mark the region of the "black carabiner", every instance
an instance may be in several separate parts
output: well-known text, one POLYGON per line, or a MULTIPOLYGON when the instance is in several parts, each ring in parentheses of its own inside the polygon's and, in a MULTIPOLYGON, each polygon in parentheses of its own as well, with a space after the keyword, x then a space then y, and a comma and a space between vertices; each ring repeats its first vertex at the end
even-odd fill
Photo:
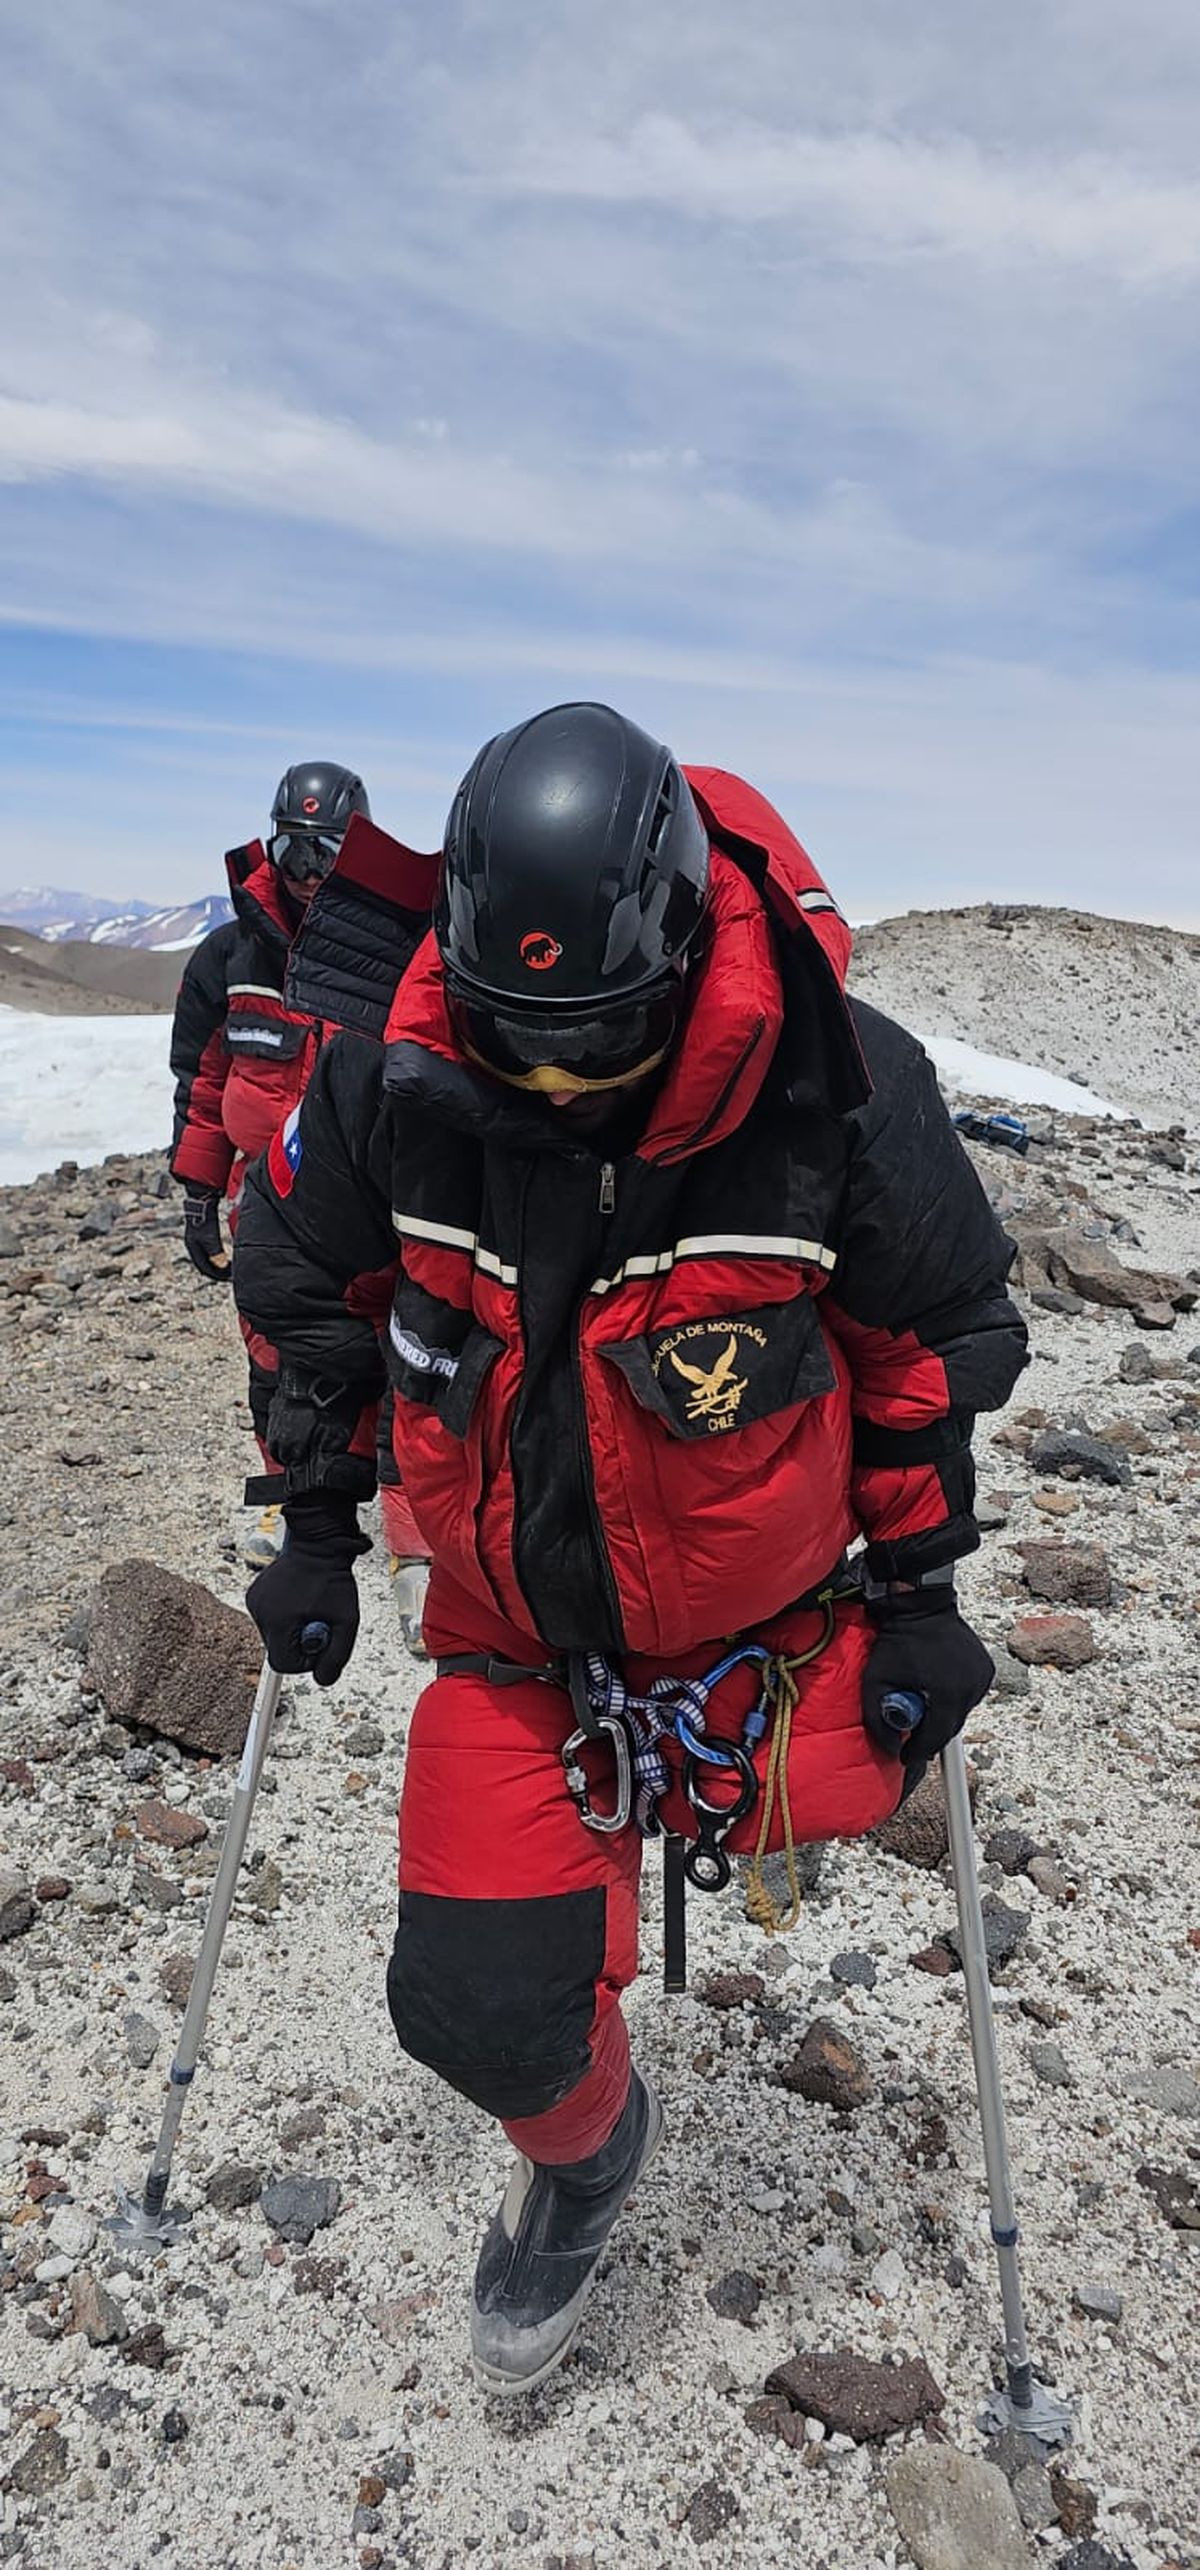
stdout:
POLYGON ((729 1831, 755 1807, 760 1785, 752 1759, 739 1742, 711 1737, 707 1742, 710 1757, 703 1763, 691 1754, 684 1757, 682 1776, 684 1793, 699 1823, 697 1835, 684 1858, 684 1873, 695 1888, 717 1892, 727 1887, 732 1869, 723 1842, 729 1831), (713 1804, 704 1794, 701 1781, 712 1762, 712 1752, 720 1752, 721 1763, 739 1778, 738 1794, 727 1804, 713 1804))

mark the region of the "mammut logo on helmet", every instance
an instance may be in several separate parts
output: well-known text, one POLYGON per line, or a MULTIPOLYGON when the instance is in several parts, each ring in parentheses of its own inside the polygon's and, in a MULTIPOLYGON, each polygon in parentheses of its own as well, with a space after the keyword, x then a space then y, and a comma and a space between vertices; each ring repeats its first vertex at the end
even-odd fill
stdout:
POLYGON ((310 795, 303 798, 302 807, 304 814, 311 817, 317 814, 319 810, 319 800, 317 796, 310 795))
POLYGON ((550 969, 560 958, 563 952, 561 944, 547 932, 529 932, 521 938, 519 949, 521 959, 530 970, 540 971, 550 969))

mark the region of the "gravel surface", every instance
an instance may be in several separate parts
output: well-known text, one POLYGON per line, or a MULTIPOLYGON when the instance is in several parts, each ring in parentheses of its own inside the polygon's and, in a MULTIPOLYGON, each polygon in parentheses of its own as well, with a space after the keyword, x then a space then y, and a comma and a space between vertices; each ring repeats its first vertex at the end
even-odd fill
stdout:
POLYGON ((1200 935, 1051 907, 992 904, 929 913, 912 912, 856 930, 851 987, 925 1036, 951 1037, 1070 1078, 1146 1118, 1195 1122, 1197 1057, 1200 1052, 1200 935))
MULTIPOLYGON (((106 1563, 149 1554, 239 1601, 235 1495, 254 1454, 229 1303, 186 1266, 153 1161, 119 1161, 0 1195, 0 1316, 8 1357, 0 1400, 0 1912, 19 1923, 0 1956, 0 2560, 112 2570, 327 2570, 327 2565, 644 2564, 698 2556, 831 2570, 909 2563, 886 2476, 924 2433, 863 2445, 763 2395, 767 2375, 800 2352, 923 2359, 945 2399, 940 2432, 978 2459, 975 2414, 999 2336, 961 1976, 949 1966, 950 1883, 869 1843, 827 1850, 795 1933, 768 1945, 730 1894, 690 1901, 691 1992, 663 1998, 658 1869, 647 1867, 643 1979, 630 2005, 635 2047, 665 2096, 669 2139, 620 2227, 574 2360, 544 2392, 506 2408, 481 2398, 466 2372, 464 2304, 477 2243, 503 2183, 506 2146, 484 2119, 397 2054, 382 1995, 394 1908, 394 1809, 417 1674, 393 1627, 379 1550, 363 1565, 364 1638, 337 1689, 288 1688, 177 2159, 175 2194, 195 2211, 184 2243, 154 2257, 118 2248, 95 2223, 145 2170, 233 1775, 110 1719, 80 1682, 83 1611, 106 1563), (842 2113, 780 2082, 818 2018, 862 2057, 862 2101, 842 2113), (178 1851, 142 1834, 149 1803, 200 1821, 206 1834, 178 1851)), ((986 1891, 1024 1923, 995 1978, 1036 2355, 1080 2410, 1065 2477, 1005 2458, 1029 2559, 1128 2561, 1141 2570, 1200 2564, 1196 2302, 1200 2225, 1200 2084, 1196 1505, 1200 1457, 1200 1315, 1141 1332, 1126 1313, 1085 1303, 1077 1313, 1030 1307, 1036 1353, 1007 1414, 980 1429, 980 1486, 991 1527, 962 1584, 981 1629, 999 1642, 1035 1607, 1018 1547, 1038 1539, 1103 1548, 1112 1602, 1086 1606, 1097 1656, 1075 1671, 1016 1663, 970 1727, 986 1891), (1116 1439, 1130 1458, 1129 1486, 1035 1473, 1025 1450, 1044 1424, 1116 1439), (1154 1361, 1148 1380, 1121 1374, 1131 1344, 1154 1361)), ((1200 1265, 1200 1184, 1193 1146, 1171 1167, 1148 1135, 1062 1122, 1026 1163, 983 1149, 977 1163, 1005 1207, 1051 1200, 1074 1224, 1133 1225, 1121 1255, 1180 1277, 1200 1265)), ((986 2472, 893 2483, 904 2522, 982 2507, 972 2559, 1009 2560, 1017 2539, 986 2472)))

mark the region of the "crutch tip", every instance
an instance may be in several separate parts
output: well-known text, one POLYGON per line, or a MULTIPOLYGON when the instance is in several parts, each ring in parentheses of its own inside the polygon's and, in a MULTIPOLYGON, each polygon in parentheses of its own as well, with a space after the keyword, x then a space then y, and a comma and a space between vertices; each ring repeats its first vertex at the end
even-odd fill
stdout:
POLYGON ((1061 2447, 1071 2441, 1076 2422, 1072 2404, 1056 2395, 1035 2378, 1031 2385, 1028 2399, 1017 2402, 1009 2389, 994 2389, 982 2407, 977 2422, 981 2432, 988 2436, 999 2436, 1012 2431, 1028 2436, 1047 2448, 1061 2447))
POLYGON ((126 2245, 169 2246, 177 2241, 191 2220, 191 2211, 177 2205, 164 2205, 156 2212, 149 2212, 144 2203, 124 2189, 119 2192, 116 2210, 102 2221, 101 2228, 126 2245))

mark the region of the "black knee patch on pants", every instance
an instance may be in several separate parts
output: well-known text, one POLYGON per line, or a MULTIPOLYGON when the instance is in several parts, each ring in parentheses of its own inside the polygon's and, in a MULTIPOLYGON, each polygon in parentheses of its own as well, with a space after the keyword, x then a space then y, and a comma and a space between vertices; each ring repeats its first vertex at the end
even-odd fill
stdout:
POLYGON ((571 2092, 590 2067, 588 2040, 605 1950, 605 1892, 598 1887, 538 1899, 473 1901, 409 1892, 401 1893, 399 1924, 387 1977, 389 2008, 402 2048, 498 2119, 523 2118, 543 2113, 571 2092))

